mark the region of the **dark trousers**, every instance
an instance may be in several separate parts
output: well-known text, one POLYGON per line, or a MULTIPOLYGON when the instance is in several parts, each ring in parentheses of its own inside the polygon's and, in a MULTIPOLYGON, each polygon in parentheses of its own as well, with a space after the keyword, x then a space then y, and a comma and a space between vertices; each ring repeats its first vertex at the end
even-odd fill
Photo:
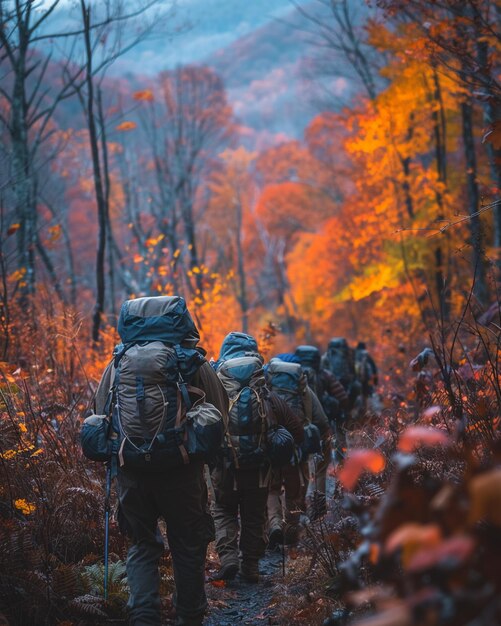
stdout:
POLYGON ((277 529, 283 529, 284 524, 289 527, 296 528, 299 524, 301 512, 306 512, 305 497, 309 481, 309 470, 307 461, 295 466, 289 465, 277 470, 273 470, 271 483, 267 501, 268 525, 270 531, 277 529))
POLYGON ((118 489, 120 505, 120 522, 132 541, 127 560, 127 573, 130 592, 128 607, 130 614, 130 623, 135 626, 160 626, 159 562, 164 550, 163 542, 157 524, 159 517, 163 517, 166 523, 168 542, 172 558, 176 588, 174 602, 177 614, 182 617, 202 620, 207 604, 204 585, 205 579, 205 564, 207 545, 214 537, 213 521, 207 509, 207 489, 203 474, 203 464, 193 463, 184 467, 172 469, 160 474, 142 474, 120 471, 118 475, 118 489))
POLYGON ((268 493, 268 485, 262 486, 262 477, 260 469, 255 471, 224 470, 217 468, 210 474, 215 494, 215 502, 211 505, 216 529, 216 548, 222 565, 233 564, 238 564, 239 549, 243 560, 257 561, 264 555, 266 544, 265 526, 266 522, 266 505, 268 493))

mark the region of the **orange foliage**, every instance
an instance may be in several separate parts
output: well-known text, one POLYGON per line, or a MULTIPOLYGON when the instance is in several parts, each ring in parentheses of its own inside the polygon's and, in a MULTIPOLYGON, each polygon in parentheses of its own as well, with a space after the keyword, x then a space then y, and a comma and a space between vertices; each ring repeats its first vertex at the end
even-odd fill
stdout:
POLYGON ((338 478, 343 487, 351 491, 355 486, 361 474, 365 471, 372 473, 379 473, 384 470, 386 464, 384 456, 378 450, 366 449, 355 449, 350 452, 343 465, 338 472, 338 478))
POLYGON ((145 101, 150 102, 154 100, 154 96, 152 91, 150 90, 140 90, 142 91, 137 91, 133 93, 133 99, 137 101, 145 101))
POLYGON ((115 130, 120 131, 129 131, 134 129, 138 126, 137 125, 134 121, 123 121, 123 122, 116 126, 115 130))

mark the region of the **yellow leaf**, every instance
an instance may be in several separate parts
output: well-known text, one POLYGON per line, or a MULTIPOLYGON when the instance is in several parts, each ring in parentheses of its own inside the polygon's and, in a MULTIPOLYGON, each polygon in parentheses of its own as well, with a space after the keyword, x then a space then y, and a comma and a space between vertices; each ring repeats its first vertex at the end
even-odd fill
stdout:
POLYGON ((14 282, 15 282, 19 281, 23 279, 26 273, 26 268, 20 268, 12 273, 9 277, 9 281, 14 282))
POLYGON ((36 506, 32 503, 27 502, 25 499, 18 499, 14 501, 14 506, 23 513, 23 514, 28 515, 32 513, 36 510, 36 506))

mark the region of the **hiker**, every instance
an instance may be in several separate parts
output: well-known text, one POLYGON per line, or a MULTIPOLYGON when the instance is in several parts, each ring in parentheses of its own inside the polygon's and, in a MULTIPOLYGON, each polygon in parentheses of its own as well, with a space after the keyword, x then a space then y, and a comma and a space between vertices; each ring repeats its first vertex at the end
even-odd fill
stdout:
MULTIPOLYGON (((208 543, 214 539, 214 526, 207 504, 207 488, 203 474, 204 459, 196 445, 204 445, 203 437, 196 442, 184 419, 191 415, 190 420, 196 419, 196 410, 203 414, 198 426, 202 428, 210 413, 227 421, 228 397, 217 376, 204 357, 205 352, 198 346, 199 334, 182 298, 162 296, 127 300, 122 306, 118 323, 118 329, 122 342, 115 350, 113 359, 105 370, 96 393, 95 415, 107 415, 111 404, 114 436, 121 446, 112 462, 116 465, 119 506, 118 520, 121 529, 132 541, 127 558, 127 579, 130 591, 128 606, 131 626, 161 626, 159 562, 164 551, 164 543, 156 522, 161 517, 165 519, 168 544, 172 558, 176 590, 174 597, 177 626, 200 626, 207 604, 204 586, 205 562, 208 543), (193 394, 199 399, 191 402, 193 394)), ((224 428, 222 424, 213 447, 220 448, 224 428)))
POLYGON ((368 398, 374 394, 374 388, 378 383, 378 370, 373 358, 368 351, 365 342, 360 342, 356 345, 354 359, 356 376, 361 386, 361 395, 364 401, 364 406, 366 406, 368 398))
POLYGON ((334 337, 329 342, 326 353, 322 356, 322 366, 331 372, 343 386, 348 395, 348 414, 354 408, 356 400, 361 391, 361 386, 356 377, 354 358, 354 354, 347 341, 344 337, 334 337))
POLYGON ((281 543, 295 544, 299 537, 299 525, 301 512, 306 513, 306 495, 310 477, 309 462, 310 455, 321 454, 321 432, 313 422, 313 391, 308 387, 307 378, 297 358, 291 354, 282 354, 272 359, 266 367, 266 380, 270 390, 280 396, 301 419, 305 433, 304 442, 297 447, 291 462, 284 466, 273 470, 267 504, 268 520, 268 544, 271 549, 281 543))
POLYGON ((216 548, 220 561, 220 568, 214 579, 233 580, 238 573, 244 582, 255 583, 259 581, 259 560, 264 555, 265 547, 266 506, 273 459, 269 453, 266 443, 269 433, 276 429, 284 429, 292 444, 279 463, 286 464, 293 454, 294 442, 300 444, 304 437, 303 426, 300 420, 280 397, 268 391, 265 382, 262 357, 259 353, 256 340, 248 334, 233 332, 226 337, 222 345, 219 358, 216 363, 217 373, 230 397, 229 426, 226 444, 211 471, 211 480, 215 497, 212 508, 216 529, 216 548))
MULTIPOLYGON (((334 374, 324 367, 321 367, 321 357, 319 349, 312 345, 301 345, 296 348, 295 353, 307 376, 309 385, 315 392, 321 403, 334 435, 335 443, 334 448, 336 461, 341 461, 344 456, 346 447, 346 437, 344 429, 344 423, 349 407, 349 399, 346 390, 334 374)), ((327 468, 331 460, 331 446, 324 446, 324 457, 318 468, 317 487, 319 491, 325 490, 327 468)))

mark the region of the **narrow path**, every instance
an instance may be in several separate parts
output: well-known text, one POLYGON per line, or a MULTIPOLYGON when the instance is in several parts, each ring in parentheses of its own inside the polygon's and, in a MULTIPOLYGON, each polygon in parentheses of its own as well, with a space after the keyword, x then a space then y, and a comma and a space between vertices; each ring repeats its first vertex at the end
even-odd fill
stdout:
POLYGON ((210 608, 209 612, 204 622, 204 626, 231 626, 235 624, 248 625, 262 625, 279 624, 273 618, 273 609, 269 607, 274 591, 274 585, 282 577, 282 557, 280 552, 271 552, 267 551, 265 556, 260 562, 260 582, 256 584, 251 584, 241 581, 237 578, 233 581, 226 583, 225 588, 215 587, 210 582, 207 586, 210 608))
MULTIPOLYGON (((209 582, 206 587, 209 601, 209 610, 203 626, 281 626, 285 623, 277 618, 277 606, 273 606, 273 598, 277 595, 280 586, 284 584, 283 571, 283 557, 281 547, 275 551, 267 550, 264 558, 260 560, 260 582, 256 584, 245 583, 237 578, 221 587, 215 586, 209 582)), ((328 473, 327 482, 327 498, 328 506, 331 512, 335 489, 335 479, 328 473)), ((209 571, 216 570, 217 557, 215 553, 208 559, 212 562, 209 571)), ((285 551, 286 567, 289 568, 290 546, 285 551)))

